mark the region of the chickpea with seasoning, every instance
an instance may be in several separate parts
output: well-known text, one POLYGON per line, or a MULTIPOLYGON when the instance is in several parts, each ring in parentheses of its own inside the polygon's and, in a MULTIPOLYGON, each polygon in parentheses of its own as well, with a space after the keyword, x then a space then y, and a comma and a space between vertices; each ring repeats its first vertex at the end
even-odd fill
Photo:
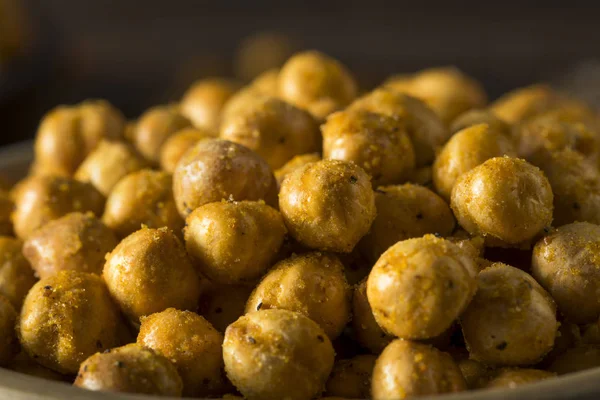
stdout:
POLYGON ((301 167, 307 164, 319 161, 321 161, 321 156, 317 153, 311 153, 309 154, 304 154, 295 156, 291 159, 285 164, 278 169, 274 171, 274 172, 277 181, 280 186, 284 179, 288 174, 301 167))
POLYGON ((213 132, 216 137, 221 121, 221 113, 224 105, 227 101, 236 91, 238 87, 236 83, 220 78, 208 78, 196 82, 190 87, 184 95, 181 101, 181 113, 191 121, 196 128, 205 130, 209 132, 213 132))
POLYGON ((367 297, 367 279, 363 279, 354 289, 352 304, 352 324, 357 342, 362 346, 368 349, 374 354, 380 354, 383 350, 395 337, 383 331, 376 321, 367 297))
POLYGON ((0 331, 2 334, 0 337, 0 367, 7 367, 19 351, 20 347, 18 339, 14 328, 18 319, 18 315, 14 308, 8 299, 1 295, 0 296, 0 331))
POLYGON ((13 306, 15 310, 20 311, 24 299, 27 293, 36 282, 35 276, 30 264, 23 254, 22 250, 23 244, 20 240, 9 237, 0 237, 0 295, 6 298, 13 306))
POLYGON ((513 90, 505 94, 490 105, 489 110, 500 118, 510 124, 517 123, 551 108, 559 101, 558 96, 549 86, 541 84, 537 84, 513 90))
POLYGON ((365 399, 370 398, 371 384, 371 377, 376 360, 376 356, 372 355, 360 355, 350 359, 340 360, 335 363, 332 372, 326 385, 326 394, 329 396, 338 396, 342 398, 355 399, 365 399))
POLYGON ((456 117, 450 126, 450 132, 454 134, 465 129, 476 125, 487 124, 491 130, 510 137, 512 134, 512 130, 511 125, 501 119, 488 109, 472 109, 456 117))
POLYGON ((277 97, 279 93, 278 92, 278 84, 280 68, 270 68, 255 77, 250 84, 249 87, 253 88, 262 93, 272 96, 277 97))
POLYGON ((185 128, 169 137, 165 142, 161 149, 160 156, 160 166, 165 171, 172 174, 174 171, 178 162, 185 153, 188 150, 201 140, 212 137, 212 134, 205 130, 194 128, 185 128))

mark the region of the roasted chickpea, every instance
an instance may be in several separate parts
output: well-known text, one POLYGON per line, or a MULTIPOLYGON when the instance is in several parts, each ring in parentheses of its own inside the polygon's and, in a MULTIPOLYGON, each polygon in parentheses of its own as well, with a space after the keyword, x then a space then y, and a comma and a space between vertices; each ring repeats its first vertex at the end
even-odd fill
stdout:
POLYGON ((428 233, 437 233, 442 236, 447 236, 451 234, 455 226, 454 218, 448 204, 435 193, 424 187, 411 184, 379 187, 375 191, 375 200, 377 215, 368 234, 360 242, 358 247, 372 264, 391 246, 399 241, 422 236, 428 233))
POLYGON ((0 337, 0 366, 5 367, 8 365, 19 351, 19 342, 15 330, 15 326, 17 322, 18 315, 14 308, 8 299, 1 295, 0 296, 0 331, 2 334, 0 337))
POLYGON ((162 311, 170 307, 185 310, 195 310, 200 294, 200 281, 186 253, 183 245, 171 230, 167 228, 153 229, 144 228, 125 238, 107 257, 103 272, 103 277, 111 294, 126 315, 135 322, 142 316, 162 311))
POLYGON ((96 352, 119 345, 117 333, 121 319, 119 312, 111 299, 104 283, 101 278, 95 275, 76 271, 61 271, 36 283, 27 295, 20 315, 19 336, 24 350, 39 363, 44 366, 63 374, 75 374, 79 368, 80 363, 96 352))
POLYGON ((548 180, 538 168, 520 159, 505 157, 497 157, 487 160, 482 164, 459 176, 453 187, 451 195, 451 207, 459 224, 469 233, 486 237, 486 243, 514 246, 529 241, 551 223, 553 210, 553 194, 548 180))
POLYGON ((292 400, 307 400, 313 398, 321 392, 332 369, 334 361, 334 350, 328 337, 318 324, 301 314, 286 310, 271 309, 249 313, 239 319, 227 328, 223 348, 223 354, 227 376, 246 399, 253 400, 268 398, 284 398, 292 400))
POLYGON ((183 382, 183 395, 187 397, 202 397, 223 393, 224 383, 222 348, 223 336, 203 317, 189 311, 181 311, 170 308, 164 311, 142 318, 140 332, 137 339, 138 344, 153 350, 170 360, 176 367, 183 382))
POLYGON ((332 340, 339 336, 350 319, 350 289, 343 272, 344 267, 340 260, 333 255, 316 252, 293 256, 276 264, 267 274, 251 294, 246 306, 246 313, 263 309, 284 309, 301 313, 318 323, 325 332, 332 340))
POLYGON ((466 384, 460 370, 450 355, 440 351, 429 345, 398 339, 396 339, 387 346, 376 361, 372 377, 372 396, 374 400, 401 399, 429 395, 458 392, 466 390, 466 384))
POLYGON ((415 154, 404 123, 401 119, 371 112, 362 110, 342 111, 329 115, 326 122, 322 127, 323 137, 323 158, 341 160, 354 162, 365 170, 372 178, 373 185, 378 186, 382 184, 400 183, 406 180, 413 172, 415 165, 415 154))
POLYGON ((558 95, 548 86, 539 84, 517 89, 504 95, 490 105, 490 111, 503 120, 510 124, 516 123, 547 110, 557 103, 558 99, 558 95))
POLYGON ((274 68, 280 67, 292 53, 294 47, 290 40, 287 36, 281 34, 269 32, 262 32, 244 39, 241 43, 237 50, 234 62, 235 70, 237 75, 245 79, 253 79, 259 75, 274 68))
POLYGON ((199 303, 198 313, 204 317, 220 332, 225 332, 226 328, 244 314, 247 301, 253 289, 253 286, 235 285, 225 285, 208 283, 204 289, 199 303))
POLYGON ((207 78, 194 83, 184 95, 181 101, 181 113, 192 121, 193 124, 196 128, 203 129, 217 134, 221 120, 221 112, 225 103, 237 90, 238 86, 232 82, 223 79, 213 78, 207 78))
POLYGON ((487 364, 510 366, 533 364, 538 361, 552 349, 557 332, 556 307, 550 295, 528 274, 516 268, 500 263, 495 263, 478 274, 478 292, 460 318, 463 334, 471 358, 487 364))
POLYGON ((118 243, 114 233, 91 213, 86 214, 75 212, 50 222, 35 231, 28 237, 23 246, 23 253, 39 277, 43 279, 63 270, 69 270, 92 273, 100 275, 105 261, 105 255, 113 249, 118 243))
POLYGON ((276 178, 279 184, 281 184, 286 176, 290 173, 299 168, 307 164, 319 161, 321 160, 321 156, 317 153, 312 153, 308 154, 298 155, 294 157, 281 167, 274 172, 276 178))
POLYGON ((456 361, 458 366, 461 371, 467 385, 468 389, 472 390, 484 387, 493 375, 494 371, 484 364, 474 360, 469 359, 468 357, 464 357, 456 361))
POLYGON ((511 125, 496 116, 492 111, 484 109, 473 109, 459 115, 450 125, 450 132, 455 133, 472 126, 483 124, 487 124, 492 131, 503 134, 509 137, 512 135, 511 125))
POLYGON ((403 121, 407 132, 413 145, 417 167, 422 167, 430 164, 434 159, 436 150, 449 139, 450 133, 436 114, 421 101, 413 97, 384 88, 380 88, 354 101, 349 108, 353 110, 364 110, 397 118, 403 121))
POLYGON ((101 193, 90 184, 73 180, 69 178, 50 176, 30 177, 21 184, 15 194, 15 209, 12 216, 15 232, 19 238, 24 239, 37 229, 49 222, 72 212, 91 212, 98 216, 102 214, 105 200, 101 193))
POLYGON ((296 54, 287 61, 282 68, 279 75, 279 93, 283 99, 301 108, 306 109, 318 118, 324 118, 329 114, 348 105, 357 96, 357 85, 349 71, 339 62, 317 51, 306 51, 296 54))
POLYGON ((581 345, 576 347, 566 350, 562 355, 558 356, 548 369, 553 372, 557 373, 559 375, 563 375, 595 368, 600 366, 600 346, 596 345, 581 345))
POLYGON ((272 68, 267 70, 266 70, 259 75, 254 78, 250 84, 250 88, 251 87, 262 93, 272 96, 278 96, 278 84, 280 68, 272 68))
POLYGON ((376 356, 372 355, 360 355, 350 359, 341 360, 335 363, 330 377, 326 385, 326 394, 329 396, 338 396, 342 398, 355 399, 366 399, 370 398, 371 384, 371 377, 376 360, 376 356))
POLYGON ((173 177, 166 172, 144 169, 128 175, 118 182, 107 199, 106 206, 102 219, 103 223, 113 230, 120 239, 140 229, 142 225, 152 228, 168 227, 179 235, 184 226, 184 219, 179 215, 173 194, 173 177))
POLYGON ((145 394, 161 396, 175 396, 180 397, 182 393, 182 381, 176 369, 170 361, 152 350, 143 347, 137 344, 129 344, 122 347, 116 348, 104 353, 97 353, 88 358, 82 363, 74 385, 88 390, 145 394))
POLYGON ((485 124, 479 124, 467 128, 457 133, 447 142, 438 155, 433 165, 433 181, 437 192, 448 201, 450 198, 452 189, 459 176, 488 160, 495 157, 508 156, 513 157, 517 155, 509 137, 485 124))
POLYGON ((178 162, 185 153, 199 141, 213 136, 212 134, 205 130, 194 128, 186 128, 175 133, 167 139, 161 149, 160 158, 160 165, 163 170, 169 173, 173 173, 178 162))
POLYGON ((384 332, 376 321, 367 297, 367 280, 365 279, 355 287, 353 296, 352 307, 353 316, 352 319, 352 324, 356 338, 359 344, 368 349, 375 354, 380 354, 383 350, 394 338, 394 337, 384 332))
POLYGON ((195 209, 205 204, 230 199, 239 201, 246 200, 265 200, 268 205, 275 205, 277 201, 277 183, 269 166, 262 158, 244 146, 224 140, 216 139, 212 140, 202 140, 189 150, 180 160, 175 170, 173 178, 173 188, 176 204, 181 216, 186 217, 195 209))
POLYGON ((123 142, 116 142, 102 141, 98 145, 85 159, 76 172, 74 176, 77 180, 91 183, 101 193, 107 197, 119 180, 130 173, 140 170, 147 166, 146 162, 134 149, 131 145, 123 142))
POLYGON ((13 234, 13 230, 12 223, 10 218, 12 211, 13 213, 14 204, 10 196, 9 192, 5 192, 4 190, 0 189, 0 236, 9 236, 13 234))
POLYGON ((221 126, 225 125, 229 120, 238 116, 246 113, 246 110, 251 109, 271 98, 276 96, 270 93, 268 93, 254 86, 250 85, 242 88, 230 97, 224 105, 221 114, 221 126))
POLYGON ((0 237, 0 296, 4 296, 13 306, 18 311, 20 310, 24 299, 27 293, 35 283, 36 279, 29 263, 22 253, 22 241, 8 237, 0 237))
POLYGON ((383 253, 372 269, 367 282, 367 296, 377 323, 387 332, 404 339, 428 339, 438 336, 448 329, 470 302, 477 288, 475 263, 469 254, 447 240, 438 238, 433 235, 425 235, 424 237, 398 242, 383 253))
POLYGON ((157 106, 150 109, 143 114, 135 125, 133 136, 133 142, 138 151, 148 160, 155 165, 158 165, 162 147, 168 138, 177 132, 185 128, 191 127, 191 122, 186 117, 182 115, 182 111, 175 105, 167 105, 165 106, 157 106))
POLYGON ((281 167, 292 158, 297 155, 319 151, 321 144, 321 137, 318 125, 314 118, 307 112, 276 98, 265 96, 244 108, 233 117, 228 118, 221 126, 220 138, 244 145, 257 153, 274 169, 281 167))
POLYGON ((496 373, 494 377, 490 380, 487 383, 484 387, 489 389, 492 388, 502 388, 513 389, 519 386, 536 382, 555 377, 556 375, 551 372, 535 369, 514 368, 512 369, 503 369, 496 373))
POLYGON ((557 303, 559 311, 568 319, 579 324, 595 322, 600 316, 600 298, 596 295, 600 289, 600 226, 584 222, 577 222, 561 227, 545 236, 535 245, 532 260, 532 274, 542 286, 546 288, 557 303))
POLYGON ((285 222, 292 236, 301 243, 314 249, 349 253, 363 236, 367 233, 376 215, 374 196, 369 176, 359 167, 353 163, 337 160, 325 160, 319 162, 308 164, 290 173, 282 183, 279 198, 279 206, 285 222))

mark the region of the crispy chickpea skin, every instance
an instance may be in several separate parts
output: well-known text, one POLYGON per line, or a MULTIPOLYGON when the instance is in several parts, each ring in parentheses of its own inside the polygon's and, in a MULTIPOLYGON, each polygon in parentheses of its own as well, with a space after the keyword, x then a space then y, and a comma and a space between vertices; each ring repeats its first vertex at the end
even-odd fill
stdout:
POLYGON ((326 385, 326 394, 329 396, 338 396, 342 398, 355 399, 365 399, 370 398, 371 382, 371 377, 376 360, 376 356, 372 355, 360 355, 351 359, 341 360, 335 363, 330 377, 326 385))
POLYGON ((292 236, 301 243, 313 249, 349 253, 363 236, 367 233, 376 215, 374 193, 371 187, 370 177, 356 164, 338 160, 324 160, 319 162, 308 164, 290 173, 283 181, 279 195, 279 206, 285 222, 292 236))
POLYGON ((549 182, 540 169, 520 159, 505 157, 495 157, 459 176, 453 187, 451 195, 451 207, 459 224, 471 234, 483 236, 490 244, 499 242, 505 245, 514 246, 532 239, 552 222, 553 208, 553 195, 549 182))
POLYGON ((142 225, 152 228, 168 227, 179 235, 184 226, 184 221, 178 213, 173 194, 173 177, 166 172, 144 169, 128 175, 117 183, 107 200, 105 209, 102 219, 103 223, 113 230, 119 239, 139 230, 142 225))
POLYGON ((176 367, 183 382, 183 395, 187 397, 201 397, 223 393, 224 381, 222 349, 223 336, 203 317, 189 311, 181 311, 171 308, 142 318, 140 332, 137 339, 137 343, 156 352, 170 360, 176 367))
POLYGON ((495 157, 508 156, 512 157, 516 156, 513 144, 509 137, 500 132, 496 131, 487 124, 479 124, 467 128, 457 133, 447 142, 438 155, 433 165, 433 181, 437 192, 446 200, 450 199, 452 189, 459 176, 488 160, 495 157))
POLYGON ((170 307, 185 310, 195 310, 200 294, 200 281, 186 253, 183 245, 173 232, 166 228, 154 229, 144 228, 125 238, 107 257, 103 272, 103 277, 111 294, 126 315, 136 322, 140 317, 165 310, 170 307))
POLYGON ((74 178, 79 181, 91 183, 101 193, 107 197, 119 180, 130 173, 143 169, 147 166, 146 161, 136 152, 132 146, 124 142, 116 142, 102 141, 98 145, 85 159, 75 173, 74 178))
POLYGON ((316 252, 293 256, 276 264, 267 274, 254 290, 249 299, 246 306, 246 313, 264 309, 284 309, 301 313, 318 323, 325 332, 332 340, 339 336, 350 319, 350 289, 343 272, 344 266, 338 258, 333 255, 316 252))
POLYGON ((352 110, 364 110, 397 118, 403 121, 407 132, 413 145, 417 167, 428 165, 434 160, 435 152, 450 138, 450 133, 436 114, 419 99, 381 87, 357 99, 348 108, 352 110))
POLYGON ((353 311, 352 324, 356 337, 357 342, 362 346, 368 349, 374 354, 380 354, 383 350, 394 338, 393 336, 385 333, 377 323, 374 316, 367 297, 367 278, 356 286, 354 290, 352 304, 352 313, 353 311))
POLYGON ((567 350, 561 355, 557 357, 549 367, 549 371, 555 372, 559 375, 563 375, 595 368, 600 366, 600 346, 596 345, 581 345, 567 350))
POLYGON ((225 285, 210 283, 206 285, 203 291, 198 309, 198 313, 204 317, 220 332, 225 332, 226 328, 244 314, 247 301, 253 289, 253 286, 237 285, 225 285))
POLYGON ((283 99, 301 108, 306 109, 318 118, 324 118, 329 114, 348 105, 357 96, 357 85, 349 71, 339 62, 317 51, 305 51, 294 55, 283 66, 279 75, 279 93, 283 99))
POLYGON ((536 382, 555 377, 556 374, 546 371, 536 369, 514 368, 510 369, 503 369, 497 372, 493 378, 488 381, 484 388, 490 389, 493 388, 502 388, 513 389, 519 386, 536 382))
POLYGON ((37 229, 49 222, 72 212, 91 212, 97 216, 101 215, 104 208, 105 199, 99 191, 90 184, 63 177, 49 176, 30 177, 21 184, 15 194, 15 209, 11 217, 14 225, 15 232, 19 238, 24 239, 37 229))
POLYGON ((203 129, 217 134, 221 120, 221 112, 225 103, 236 91, 238 86, 232 82, 223 79, 215 78, 207 78, 194 83, 184 95, 181 101, 181 113, 191 121, 196 128, 203 129))
POLYGON ((227 328, 223 348, 223 354, 227 376, 246 399, 255 400, 270 398, 275 399, 308 400, 320 394, 332 369, 334 361, 334 350, 328 337, 318 324, 301 314, 286 310, 271 309, 249 313, 239 319, 227 328))
POLYGON ((460 318, 464 339, 472 359, 491 365, 512 366, 534 364, 552 349, 557 332, 556 307, 550 295, 528 274, 516 268, 500 263, 495 263, 478 274, 478 291, 470 304, 460 318))
POLYGON ((404 122, 400 118, 383 115, 362 110, 337 112, 328 116, 326 123, 322 126, 323 140, 323 157, 327 159, 334 159, 354 162, 365 170, 372 178, 373 185, 400 183, 406 180, 413 172, 415 165, 415 153, 404 122))
POLYGON ((373 263, 391 246, 399 241, 422 236, 429 233, 437 233, 442 236, 448 236, 453 232, 455 225, 454 217, 447 203, 440 197, 432 191, 422 186, 410 184, 380 187, 375 190, 375 200, 377 215, 368 234, 360 241, 358 247, 361 252, 373 263))
POLYGON ((112 301, 103 281, 97 275, 74 271, 62 271, 36 283, 26 297, 21 312, 18 330, 22 346, 27 353, 43 366, 64 374, 75 374, 79 368, 80 363, 96 352, 114 347, 119 344, 117 333, 121 319, 118 309, 112 301))
POLYGON ((584 222, 576 222, 561 227, 542 238, 534 247, 532 262, 532 274, 541 285, 546 288, 557 303, 559 311, 570 320, 580 324, 593 322, 599 319, 600 313, 600 299, 597 294, 600 290, 600 226, 584 222))
POLYGON ((438 336, 448 329, 470 302, 477 288, 475 276, 476 270, 475 262, 469 254, 447 240, 430 235, 424 237, 402 241, 397 243, 384 252, 374 266, 367 280, 367 296, 377 323, 387 332, 404 339, 428 339, 438 336))
POLYGON ((19 351, 20 347, 15 328, 16 322, 17 324, 18 315, 14 308, 8 299, 1 295, 0 296, 0 332, 3 332, 0 336, 0 367, 6 367, 10 363, 19 351))
POLYGON ((13 213, 14 204, 10 196, 9 192, 6 192, 0 188, 0 236, 9 236, 13 234, 13 228, 12 223, 10 218, 12 211, 13 213))
POLYGON ((292 158, 297 155, 319 151, 321 146, 321 137, 316 120, 307 112, 276 98, 266 96, 246 107, 234 116, 229 118, 221 125, 220 138, 244 145, 257 153, 274 169, 281 167, 292 158))
POLYGON ((185 128, 191 127, 191 122, 185 117, 181 113, 180 109, 174 105, 166 105, 153 107, 144 113, 139 119, 134 128, 133 137, 133 142, 138 151, 149 161, 156 165, 159 163, 161 150, 163 145, 170 136, 179 131, 185 128))
POLYGON ((23 253, 39 277, 43 279, 63 270, 69 270, 92 273, 101 275, 105 260, 105 255, 114 249, 118 243, 114 233, 91 213, 86 214, 75 212, 48 223, 31 234, 23 244, 23 253))
POLYGON ((509 124, 513 124, 540 113, 549 109, 558 101, 558 96, 551 88, 546 85, 538 84, 516 89, 504 95, 490 105, 490 111, 509 124))
POLYGON ((310 163, 316 162, 321 160, 321 156, 317 153, 306 154, 298 155, 289 160, 289 161, 274 172, 277 182, 281 185, 284 179, 288 174, 301 167, 310 163))
POLYGON ((34 146, 35 158, 39 171, 44 174, 54 174, 66 176, 71 176, 84 159, 97 145, 102 139, 115 140, 122 139, 125 125, 125 120, 121 112, 104 100, 91 100, 72 106, 60 106, 50 111, 42 120, 38 129, 34 146))
POLYGON ((372 379, 372 396, 374 400, 403 399, 421 396, 458 392, 467 390, 465 381, 460 370, 450 355, 440 351, 431 346, 414 342, 396 339, 386 347, 375 363, 372 379))
POLYGON ((188 216, 184 233, 186 248, 201 273, 216 283, 231 284, 255 281, 271 267, 283 243, 287 231, 280 213, 261 201, 248 201, 234 202, 223 201, 202 205, 188 216))
POLYGON ((16 310, 20 310, 24 299, 31 287, 36 283, 36 279, 29 263, 22 253, 22 243, 20 240, 8 237, 0 237, 0 296, 4 296, 13 306, 16 310))
POLYGON ((512 133, 511 125, 499 118, 492 112, 490 110, 482 109, 472 109, 460 115, 454 120, 450 126, 450 132, 455 133, 469 127, 481 124, 487 124, 491 130, 510 137, 512 133))
POLYGON ((185 128, 175 133, 167 139, 161 149, 160 156, 160 166, 165 171, 172 174, 174 171, 178 162, 185 153, 188 150, 201 140, 215 136, 204 129, 190 128, 185 128))
POLYGON ((277 183, 271 169, 265 161, 255 153, 241 145, 224 140, 215 139, 201 141, 185 153, 177 165, 173 177, 173 190, 177 207, 181 216, 185 218, 195 209, 205 204, 230 199, 238 201, 247 200, 264 200, 269 205, 277 205, 277 183))
POLYGON ((104 353, 97 353, 86 359, 82 364, 73 386, 75 386, 89 390, 98 391, 117 392, 180 397, 182 393, 182 380, 173 364, 166 358, 149 349, 143 347, 137 344, 129 344, 122 347, 116 348, 104 353))

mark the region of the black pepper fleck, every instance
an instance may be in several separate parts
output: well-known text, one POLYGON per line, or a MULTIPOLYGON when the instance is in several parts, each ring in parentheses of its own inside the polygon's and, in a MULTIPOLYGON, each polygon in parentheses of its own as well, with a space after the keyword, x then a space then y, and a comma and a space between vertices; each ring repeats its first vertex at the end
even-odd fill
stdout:
POLYGON ((256 308, 257 311, 260 310, 263 304, 262 302, 259 302, 256 308))
POLYGON ((435 231, 434 236, 437 238, 441 238, 442 236, 440 233, 436 232, 435 231))
POLYGON ((418 213, 416 216, 416 219, 419 220, 423 219, 423 215, 422 213, 418 213))
POLYGON ((501 350, 507 349, 506 348, 508 344, 506 341, 504 341, 502 342, 496 346, 496 349, 501 350))
POLYGON ((256 340, 252 337, 250 337, 252 336, 248 337, 248 342, 250 342, 252 344, 256 344, 256 340))
POLYGON ((324 337, 322 335, 318 335, 317 338, 322 344, 324 341, 324 337))
POLYGON ((125 364, 124 362, 120 361, 116 361, 115 364, 116 367, 120 368, 124 368, 125 364))
POLYGON ((350 182, 354 184, 355 183, 359 180, 358 179, 357 177, 352 175, 350 178, 350 182))
POLYGON ((52 290, 52 287, 49 285, 47 285, 43 287, 45 288, 43 289, 48 290, 52 290))

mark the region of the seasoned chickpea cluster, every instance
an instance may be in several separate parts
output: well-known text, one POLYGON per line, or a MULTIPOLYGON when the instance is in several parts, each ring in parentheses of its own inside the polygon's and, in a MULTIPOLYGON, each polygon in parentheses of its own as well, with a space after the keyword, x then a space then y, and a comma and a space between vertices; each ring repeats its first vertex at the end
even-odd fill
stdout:
POLYGON ((238 72, 247 81, 213 77, 196 81, 177 103, 153 107, 128 124, 118 109, 99 99, 53 109, 39 123, 30 173, 14 184, 0 172, 0 367, 93 390, 162 396, 259 400, 366 399, 401 399, 492 388, 505 390, 600 366, 600 116, 589 106, 542 84, 518 89, 488 104, 487 94, 475 79, 453 68, 437 68, 392 77, 370 91, 358 87, 355 78, 341 62, 314 50, 290 55, 290 44, 278 36, 256 37, 240 48, 238 72))

